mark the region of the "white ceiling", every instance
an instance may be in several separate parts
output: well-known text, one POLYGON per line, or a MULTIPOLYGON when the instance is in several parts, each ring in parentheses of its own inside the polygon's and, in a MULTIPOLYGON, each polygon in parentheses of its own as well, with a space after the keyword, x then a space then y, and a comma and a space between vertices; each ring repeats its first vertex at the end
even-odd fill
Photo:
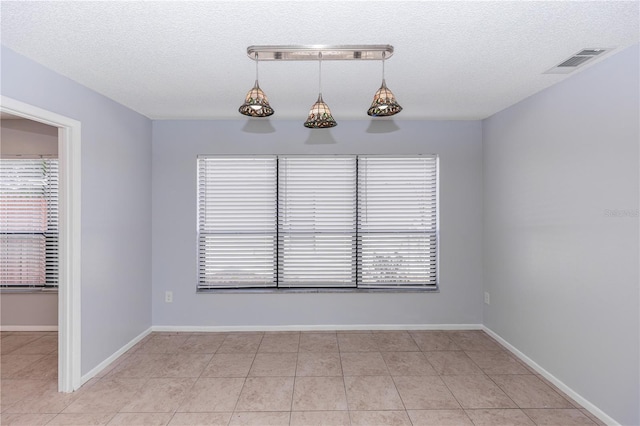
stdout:
MULTIPOLYGON (((255 79, 255 63, 245 55, 249 45, 300 44, 392 44, 395 48, 395 55, 386 62, 386 82, 404 109, 397 119, 482 119, 568 77, 542 73, 584 48, 617 48, 609 56, 639 40, 640 2, 636 1, 437 2, 421 1, 324 1, 84 2, 1 2, 2 44, 153 119, 184 118, 226 119, 243 117, 236 112, 255 79)), ((366 119, 366 111, 381 80, 381 61, 324 61, 323 66, 323 96, 337 119, 366 119)), ((277 114, 272 117, 304 120, 318 93, 318 67, 316 62, 260 62, 260 83, 277 114)))

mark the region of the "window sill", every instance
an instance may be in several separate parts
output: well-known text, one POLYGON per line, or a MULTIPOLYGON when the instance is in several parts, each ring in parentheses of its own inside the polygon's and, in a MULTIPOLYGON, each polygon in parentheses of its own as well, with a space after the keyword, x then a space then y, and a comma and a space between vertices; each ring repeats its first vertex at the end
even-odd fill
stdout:
POLYGON ((8 288, 0 288, 0 294, 48 294, 52 293, 57 294, 59 289, 55 288, 8 288))
POLYGON ((391 293, 398 294, 409 293, 413 294, 418 293, 439 293, 439 286, 434 287, 414 288, 403 289, 387 288, 372 289, 366 288, 249 288, 245 289, 239 288, 217 289, 197 289, 195 293, 202 294, 277 294, 308 293, 391 293))

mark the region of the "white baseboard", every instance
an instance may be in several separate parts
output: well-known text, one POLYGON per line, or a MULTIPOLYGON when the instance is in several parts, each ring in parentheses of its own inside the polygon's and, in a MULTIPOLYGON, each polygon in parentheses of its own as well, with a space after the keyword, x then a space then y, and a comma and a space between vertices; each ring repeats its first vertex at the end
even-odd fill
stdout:
POLYGON ((29 326, 9 325, 0 325, 0 331, 26 332, 41 331, 50 332, 54 331, 58 331, 58 325, 33 325, 29 326))
POLYGON ((365 331, 406 330, 479 330, 484 327, 480 324, 360 324, 356 325, 279 325, 263 326, 259 325, 239 326, 162 326, 160 325, 152 326, 153 332, 231 332, 272 331, 354 331, 361 330, 365 331))
POLYGON ((576 392, 564 383, 542 367, 488 327, 482 326, 483 330, 492 337, 499 342, 530 367, 548 380, 563 392, 607 425, 612 426, 619 426, 621 425, 596 406, 576 392))
POLYGON ((87 373, 81 377, 80 386, 88 381, 99 373, 122 355, 137 343, 152 332, 152 328, 151 327, 146 330, 134 338, 94 368, 87 373))

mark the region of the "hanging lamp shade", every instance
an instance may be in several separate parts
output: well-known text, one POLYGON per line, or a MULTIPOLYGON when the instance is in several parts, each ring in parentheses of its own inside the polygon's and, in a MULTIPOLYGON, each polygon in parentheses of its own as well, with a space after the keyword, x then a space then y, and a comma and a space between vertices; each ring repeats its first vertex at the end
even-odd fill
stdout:
POLYGON ((240 106, 239 111, 242 114, 251 117, 267 117, 272 115, 274 111, 270 106, 267 97, 259 86, 257 78, 254 86, 247 94, 244 103, 240 106))
POLYGON ((332 116, 329 106, 324 102, 322 98, 321 92, 316 102, 312 106, 307 119, 304 124, 305 127, 310 128, 329 128, 334 127, 338 124, 332 116))
POLYGON ((318 60, 319 70, 318 77, 319 95, 317 100, 312 106, 307 119, 304 124, 305 127, 315 129, 328 128, 335 127, 337 124, 331 113, 329 106, 322 100, 322 52, 318 52, 318 60))
POLYGON ((387 88, 385 80, 383 79, 382 84, 375 94, 371 105, 367 112, 368 115, 373 117, 390 116, 394 115, 402 111, 402 107, 397 102, 392 92, 387 88))

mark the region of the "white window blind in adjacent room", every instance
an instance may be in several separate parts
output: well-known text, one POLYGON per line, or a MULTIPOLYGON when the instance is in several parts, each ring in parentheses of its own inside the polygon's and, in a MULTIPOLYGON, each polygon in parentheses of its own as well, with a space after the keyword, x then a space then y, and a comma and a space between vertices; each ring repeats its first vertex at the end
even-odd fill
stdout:
POLYGON ((58 160, 49 158, 25 159, 2 158, 0 165, 0 287, 56 287, 58 282, 58 160))
POLYGON ((370 156, 360 156, 358 168, 358 267, 359 287, 364 288, 435 287, 437 283, 437 206, 437 158, 433 156, 392 157, 370 156))
POLYGON ((198 195, 199 289, 244 288, 263 288, 276 286, 277 180, 277 158, 272 157, 198 157, 198 195))
POLYGON ((354 287, 356 283, 356 157, 352 156, 345 157, 337 156, 326 157, 318 156, 280 156, 279 161, 278 220, 279 224, 278 235, 278 281, 280 287, 354 287))

